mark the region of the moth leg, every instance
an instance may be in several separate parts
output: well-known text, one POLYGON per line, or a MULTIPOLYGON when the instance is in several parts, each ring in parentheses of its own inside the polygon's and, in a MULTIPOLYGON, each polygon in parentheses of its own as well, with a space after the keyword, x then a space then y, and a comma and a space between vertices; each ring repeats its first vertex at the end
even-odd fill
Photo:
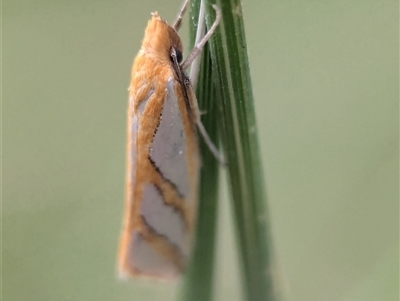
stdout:
MULTIPOLYGON (((205 24, 205 10, 204 1, 202 0, 200 6, 198 25, 196 35, 195 47, 191 52, 182 65, 182 69, 185 70, 185 64, 189 65, 191 63, 190 73, 190 77, 193 91, 195 91, 197 83, 200 67, 200 56, 202 49, 204 45, 212 35, 218 25, 221 16, 220 11, 216 5, 213 5, 213 7, 216 12, 216 19, 213 24, 210 30, 204 36, 205 24)), ((223 155, 218 151, 218 149, 209 136, 202 123, 200 117, 201 113, 199 109, 197 99, 194 94, 193 103, 195 112, 196 120, 196 124, 203 139, 205 143, 213 155, 220 164, 226 165, 223 155)))
MULTIPOLYGON (((221 17, 221 12, 219 8, 215 5, 212 5, 216 13, 216 18, 213 24, 210 29, 204 36, 194 47, 183 63, 181 65, 182 69, 185 71, 194 60, 201 52, 203 47, 205 44, 210 38, 216 29, 220 21, 221 17)), ((201 3, 204 5, 202 0, 201 3)))
MULTIPOLYGON (((199 12, 198 23, 196 34, 195 45, 198 45, 203 38, 205 34, 204 35, 205 25, 205 10, 204 1, 202 0, 200 4, 200 8, 199 12)), ((192 63, 190 68, 190 72, 189 76, 191 80, 192 86, 194 91, 196 90, 197 84, 200 68, 201 59, 201 55, 197 55, 194 59, 192 63)))
POLYGON ((197 122, 196 123, 200 133, 205 143, 215 158, 220 164, 226 166, 227 164, 222 154, 218 149, 209 136, 200 119, 201 118, 197 118, 197 122))

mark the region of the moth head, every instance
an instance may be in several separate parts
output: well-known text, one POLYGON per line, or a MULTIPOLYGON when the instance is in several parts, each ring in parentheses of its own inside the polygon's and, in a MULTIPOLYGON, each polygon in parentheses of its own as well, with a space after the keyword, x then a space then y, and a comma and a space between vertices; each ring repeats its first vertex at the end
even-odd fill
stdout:
POLYGON ((174 28, 165 21, 160 18, 157 12, 152 13, 152 17, 148 23, 145 31, 145 35, 143 40, 142 47, 144 51, 153 55, 157 56, 157 58, 163 60, 170 61, 170 52, 171 48, 175 49, 177 55, 178 61, 182 61, 182 43, 180 38, 174 28))

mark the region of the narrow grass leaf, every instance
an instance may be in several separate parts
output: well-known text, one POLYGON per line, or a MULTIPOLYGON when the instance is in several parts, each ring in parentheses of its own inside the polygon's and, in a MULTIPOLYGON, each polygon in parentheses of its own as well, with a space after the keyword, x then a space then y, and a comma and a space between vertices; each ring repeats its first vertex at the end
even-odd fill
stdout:
MULTIPOLYGON (((184 279, 181 295, 181 300, 186 301, 204 301, 212 299, 213 289, 213 279, 215 247, 215 240, 218 208, 217 204, 218 184, 218 163, 205 144, 200 136, 199 137, 202 164, 200 178, 198 216, 196 232, 195 243, 190 264, 184 279)), ((212 80, 211 60, 207 46, 202 54, 200 72, 196 92, 200 110, 205 111, 205 114, 200 117, 212 141, 218 142, 218 131, 216 127, 217 113, 215 90, 212 80)), ((190 26, 191 40, 191 45, 194 45, 199 9, 200 5, 200 1, 192 1, 190 10, 191 20, 190 26)))
MULTIPOLYGON (((241 3, 239 0, 217 0, 216 5, 221 9, 222 18, 217 30, 209 42, 217 97, 219 103, 222 120, 221 135, 223 146, 228 163, 228 171, 232 203, 233 205, 239 255, 243 272, 242 277, 246 300, 253 301, 264 300, 276 300, 273 289, 272 256, 272 242, 268 218, 262 164, 260 155, 250 74, 241 3)), ((211 25, 215 15, 210 1, 206 1, 207 25, 211 25)))

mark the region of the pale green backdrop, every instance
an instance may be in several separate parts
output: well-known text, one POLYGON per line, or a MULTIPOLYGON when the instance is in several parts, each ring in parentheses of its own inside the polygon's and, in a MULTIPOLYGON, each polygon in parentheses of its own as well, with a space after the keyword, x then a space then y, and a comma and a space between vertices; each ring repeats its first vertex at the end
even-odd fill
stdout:
MULTIPOLYGON (((284 1, 244 0, 243 5, 265 177, 276 250, 281 268, 279 285, 288 300, 305 301, 398 300, 399 236, 398 228, 399 198, 399 150, 398 1, 284 1)), ((157 10, 166 20, 173 20, 181 0, 167 1, 95 1, 5 0, 2 5, 3 27, 2 38, 3 154, 2 269, 4 301, 81 300, 176 300, 177 285, 117 281, 115 275, 115 256, 123 202, 127 90, 132 59, 139 48, 145 26, 151 12, 157 10)), ((236 254, 227 193, 224 183, 221 187, 221 210, 216 287, 216 300, 241 300, 236 254)), ((187 27, 182 34, 187 45, 187 27)))

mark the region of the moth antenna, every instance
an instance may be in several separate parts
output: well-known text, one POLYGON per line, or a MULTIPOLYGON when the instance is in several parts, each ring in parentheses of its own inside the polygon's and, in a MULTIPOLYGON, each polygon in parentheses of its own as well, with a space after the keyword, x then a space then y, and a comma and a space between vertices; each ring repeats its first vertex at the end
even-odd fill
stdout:
POLYGON ((188 6, 190 2, 190 0, 185 0, 184 4, 183 4, 181 9, 177 17, 175 22, 172 27, 178 32, 182 24, 182 21, 183 17, 187 10, 188 6))

